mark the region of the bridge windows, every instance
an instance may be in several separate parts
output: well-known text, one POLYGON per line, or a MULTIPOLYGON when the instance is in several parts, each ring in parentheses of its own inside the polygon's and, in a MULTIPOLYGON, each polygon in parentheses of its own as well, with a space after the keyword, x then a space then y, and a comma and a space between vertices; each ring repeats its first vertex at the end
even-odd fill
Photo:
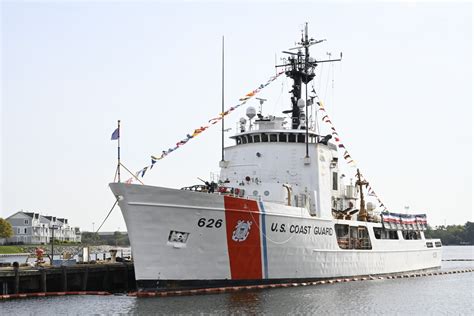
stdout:
MULTIPOLYGON (((293 133, 289 132, 287 133, 266 133, 246 134, 235 137, 236 145, 251 143, 267 142, 294 143, 306 143, 306 135, 303 133, 293 133)), ((318 135, 314 135, 310 134, 308 138, 309 143, 316 144, 318 139, 318 135)))

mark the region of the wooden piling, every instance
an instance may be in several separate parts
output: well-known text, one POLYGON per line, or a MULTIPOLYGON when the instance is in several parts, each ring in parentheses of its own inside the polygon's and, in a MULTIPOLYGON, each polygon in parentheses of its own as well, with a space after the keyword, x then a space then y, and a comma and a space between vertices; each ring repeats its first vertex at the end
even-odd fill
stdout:
POLYGON ((43 267, 40 271, 40 288, 42 292, 47 292, 47 282, 46 271, 43 267))
POLYGON ((17 266, 15 266, 14 269, 14 294, 18 294, 19 293, 20 279, 19 267, 17 266))
POLYGON ((124 289, 127 290, 128 290, 129 286, 128 273, 128 268, 126 264, 123 265, 124 271, 124 276, 123 274, 124 280, 124 289))
POLYGON ((105 271, 102 284, 102 287, 104 291, 108 291, 109 287, 109 268, 106 264, 105 269, 105 271))
POLYGON ((66 291, 68 290, 67 285, 67 268, 68 267, 64 266, 62 268, 62 274, 61 272, 62 278, 62 291, 66 291))
POLYGON ((87 291, 87 287, 88 279, 89 270, 88 267, 85 267, 83 274, 81 287, 82 289, 82 291, 87 291))

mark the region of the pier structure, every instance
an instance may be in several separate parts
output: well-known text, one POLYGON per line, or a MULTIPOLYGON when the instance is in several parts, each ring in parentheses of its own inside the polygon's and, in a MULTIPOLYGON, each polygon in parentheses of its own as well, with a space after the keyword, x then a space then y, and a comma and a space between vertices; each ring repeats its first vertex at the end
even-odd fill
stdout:
POLYGON ((119 263, 89 264, 81 264, 64 266, 42 267, 8 267, 0 268, 0 294, 5 295, 13 294, 66 292, 83 291, 129 292, 135 290, 135 279, 133 263, 127 262, 119 263))

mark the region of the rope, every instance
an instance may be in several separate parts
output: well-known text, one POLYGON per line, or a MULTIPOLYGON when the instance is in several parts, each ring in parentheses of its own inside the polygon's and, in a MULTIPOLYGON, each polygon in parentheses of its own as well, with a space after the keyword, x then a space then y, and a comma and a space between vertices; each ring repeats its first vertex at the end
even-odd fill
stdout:
MULTIPOLYGON (((343 157, 347 164, 352 167, 359 169, 356 163, 352 158, 347 149, 340 139, 340 135, 336 130, 324 107, 320 101, 319 110, 324 112, 326 114, 322 117, 322 121, 328 124, 332 131, 332 135, 335 136, 335 140, 338 145, 338 148, 344 149, 343 157)), ((383 207, 384 211, 388 211, 388 209, 375 192, 369 183, 366 187, 368 190, 368 194, 373 196, 377 199, 380 204, 379 207, 383 207)), ((365 175, 364 177, 361 172, 361 178, 367 181, 365 175)))
MULTIPOLYGON (((101 228, 110 215, 113 210, 117 204, 118 202, 118 198, 117 198, 114 203, 112 207, 105 218, 102 222, 98 229, 94 232, 92 232, 94 235, 98 233, 98 232, 101 228)), ((82 246, 73 256, 73 257, 80 254, 82 251, 82 246)))
POLYGON ((119 164, 128 172, 133 176, 131 177, 133 177, 143 185, 145 184, 133 173, 121 163, 119 164))
POLYGON ((96 230, 95 234, 98 233, 98 232, 101 228, 110 215, 113 210, 117 204, 118 202, 118 198, 117 198, 114 203, 112 207, 109 212, 105 218, 102 222, 98 229, 96 230))

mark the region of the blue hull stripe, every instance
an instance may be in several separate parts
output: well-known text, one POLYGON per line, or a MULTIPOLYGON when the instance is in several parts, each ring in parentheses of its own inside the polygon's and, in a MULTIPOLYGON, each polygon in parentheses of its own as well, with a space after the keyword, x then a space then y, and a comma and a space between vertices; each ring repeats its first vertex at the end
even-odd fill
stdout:
POLYGON ((260 203, 261 216, 262 220, 261 221, 262 241, 263 254, 264 278, 268 280, 268 265, 267 250, 266 231, 265 210, 263 203, 260 200, 259 205, 260 203))

